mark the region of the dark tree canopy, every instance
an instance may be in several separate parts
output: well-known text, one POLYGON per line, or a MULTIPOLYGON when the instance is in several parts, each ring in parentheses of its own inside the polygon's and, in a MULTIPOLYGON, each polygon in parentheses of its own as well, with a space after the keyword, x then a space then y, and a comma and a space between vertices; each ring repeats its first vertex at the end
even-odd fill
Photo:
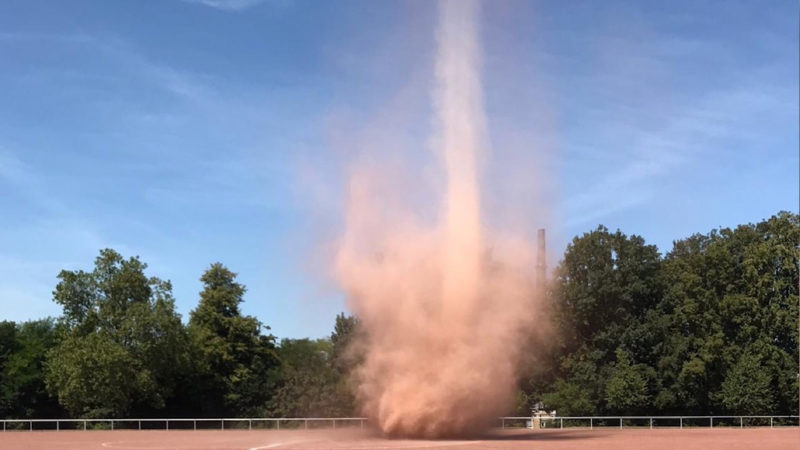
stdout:
POLYGON ((46 380, 49 391, 57 396, 61 405, 74 415, 117 417, 133 414, 145 414, 163 408, 174 392, 176 377, 187 364, 187 335, 175 310, 169 282, 145 275, 146 265, 137 258, 125 259, 113 250, 107 249, 100 252, 92 272, 76 271, 61 271, 53 299, 63 306, 64 313, 60 320, 63 327, 62 341, 48 353, 46 380))
POLYGON ((333 346, 330 340, 324 339, 315 340, 307 339, 285 339, 281 341, 280 354, 283 365, 281 371, 281 378, 269 410, 277 417, 325 417, 352 416, 354 412, 351 394, 345 380, 333 365, 333 346))
POLYGON ((197 387, 202 393, 203 402, 198 406, 205 415, 251 415, 261 412, 269 399, 276 380, 279 365, 273 336, 262 334, 262 330, 269 330, 254 317, 241 315, 240 306, 247 288, 235 281, 236 275, 219 263, 214 263, 201 277, 204 286, 197 308, 191 312, 189 327, 193 344, 197 349, 199 358, 197 387))
MULTIPOLYGON (((572 240, 547 287, 546 297, 554 331, 532 335, 530 342, 521 343, 527 351, 519 385, 517 414, 527 413, 538 402, 561 415, 736 415, 797 414, 798 370, 798 243, 800 239, 800 216, 783 212, 758 223, 720 229, 674 241, 672 249, 663 256, 641 237, 599 227, 572 240)), ((240 416, 352 416, 358 414, 351 380, 363 357, 363 331, 357 317, 338 314, 330 337, 321 339, 282 339, 279 345, 259 319, 241 312, 246 289, 224 265, 215 262, 200 277, 204 287, 186 325, 176 312, 170 283, 147 273, 147 265, 137 257, 126 258, 111 249, 101 250, 91 271, 64 270, 59 275, 52 299, 64 309, 61 317, 21 323, 0 321, 0 418, 240 416)))
POLYGON ((40 416, 55 417, 59 415, 60 409, 56 399, 48 394, 42 374, 47 351, 58 343, 53 319, 43 319, 22 323, 17 325, 10 322, 0 322, 0 397, 0 417, 21 417, 40 416))
POLYGON ((557 294, 559 328, 566 338, 556 378, 539 394, 550 407, 569 414, 609 413, 690 414, 786 414, 797 413, 798 289, 798 249, 800 221, 797 215, 783 212, 759 223, 720 229, 674 242, 673 249, 663 258, 639 237, 627 238, 619 232, 612 235, 603 227, 572 241, 558 270, 557 294))

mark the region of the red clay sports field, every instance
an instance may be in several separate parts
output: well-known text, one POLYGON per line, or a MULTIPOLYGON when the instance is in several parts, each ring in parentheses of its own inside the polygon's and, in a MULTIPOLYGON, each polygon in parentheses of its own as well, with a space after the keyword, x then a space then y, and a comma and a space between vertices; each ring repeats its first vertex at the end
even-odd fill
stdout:
POLYGON ((93 450, 107 449, 130 450, 238 450, 289 449, 476 449, 486 448, 499 449, 635 449, 729 450, 744 449, 800 449, 800 430, 796 427, 762 428, 630 429, 622 430, 616 429, 514 430, 496 431, 480 438, 465 440, 420 440, 386 439, 370 431, 354 429, 329 430, 189 431, 133 431, 129 430, 107 431, 11 431, 0 434, 0 450, 93 450))

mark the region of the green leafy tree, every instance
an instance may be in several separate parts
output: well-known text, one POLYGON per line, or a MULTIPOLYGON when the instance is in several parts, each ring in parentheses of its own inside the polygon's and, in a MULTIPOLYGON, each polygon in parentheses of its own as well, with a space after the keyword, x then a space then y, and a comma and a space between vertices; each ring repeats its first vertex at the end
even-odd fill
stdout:
POLYGON ((548 410, 556 410, 558 415, 565 416, 577 416, 594 415, 597 411, 597 404, 591 397, 589 393, 581 384, 560 379, 555 382, 553 389, 549 392, 543 395, 542 399, 544 404, 548 410))
POLYGON ((762 415, 765 411, 770 412, 774 411, 775 403, 775 394, 772 387, 774 374, 770 367, 764 365, 759 351, 744 351, 737 361, 727 373, 719 394, 721 404, 731 413, 739 415, 762 415))
POLYGON ((355 316, 349 316, 341 313, 336 316, 334 330, 330 339, 332 346, 332 355, 334 367, 343 375, 348 375, 361 360, 361 354, 363 350, 359 345, 358 335, 360 332, 359 328, 360 324, 358 320, 355 316))
POLYGON ((341 377, 333 365, 333 346, 330 340, 326 339, 313 340, 309 339, 283 339, 279 348, 282 365, 280 382, 270 405, 270 412, 277 417, 327 417, 350 416, 353 412, 353 406, 341 400, 349 398, 349 391, 342 391, 348 388, 341 383, 341 377))
POLYGON ((677 242, 665 259, 662 277, 668 289, 656 309, 660 316, 650 322, 652 335, 662 342, 657 363, 660 389, 656 402, 668 413, 712 414, 733 408, 740 401, 733 397, 739 376, 731 378, 736 368, 746 363, 741 360, 741 348, 751 348, 772 380, 770 402, 760 405, 771 409, 757 412, 761 414, 782 412, 787 413, 797 410, 797 360, 795 356, 797 347, 797 243, 800 236, 800 220, 796 214, 781 213, 757 224, 740 225, 734 229, 713 230, 707 235, 698 234, 677 242))
POLYGON ((641 368, 635 366, 631 363, 629 353, 619 348, 616 352, 617 362, 605 387, 605 396, 607 408, 614 413, 626 415, 636 414, 646 411, 650 404, 650 400, 646 376, 643 375, 641 368))
POLYGON ((50 319, 45 319, 17 324, 15 334, 16 350, 9 355, 0 372, 0 416, 24 418, 47 417, 59 417, 64 413, 59 406, 56 399, 47 392, 44 379, 44 363, 47 352, 56 345, 57 339, 54 321, 50 319))
POLYGON ((612 233, 600 225, 596 230, 574 239, 568 246, 563 259, 556 272, 553 307, 556 325, 561 332, 561 357, 557 372, 558 376, 551 390, 543 395, 546 408, 583 414, 604 409, 607 400, 606 383, 611 379, 617 350, 624 347, 630 357, 643 361, 654 360, 653 349, 657 344, 642 326, 653 307, 659 302, 663 290, 659 278, 661 260, 657 249, 638 236, 627 236, 619 231, 612 233))
POLYGON ((104 333, 91 333, 85 336, 70 336, 63 341, 51 357, 51 369, 48 375, 48 384, 57 390, 60 403, 74 414, 89 417, 124 417, 132 408, 140 393, 154 395, 153 391, 156 387, 149 373, 137 371, 140 364, 131 353, 109 335, 104 333))
POLYGON ((8 399, 14 395, 9 386, 5 375, 6 367, 10 358, 15 354, 19 346, 16 335, 17 331, 16 324, 11 321, 2 321, 0 324, 0 374, 4 374, 0 381, 0 417, 8 416, 13 404, 8 399))
POLYGON ((147 415, 163 409, 174 393, 176 381, 186 367, 187 337, 179 316, 175 311, 170 282, 145 275, 146 264, 135 258, 125 259, 112 249, 104 249, 97 258, 93 272, 61 271, 53 299, 62 306, 64 312, 60 320, 63 327, 63 340, 47 354, 46 383, 49 391, 58 396, 59 401, 72 415, 122 417, 130 414, 147 415))
MULTIPOLYGON (((547 289, 547 303, 557 332, 545 345, 539 336, 527 344, 537 352, 524 358, 517 406, 522 414, 539 401, 562 415, 645 414, 797 414, 798 250, 800 215, 783 212, 758 223, 720 229, 678 240, 663 258, 640 237, 598 228, 572 240, 547 289)), ((356 414, 350 377, 362 359, 360 324, 355 317, 339 314, 329 339, 284 339, 279 346, 257 318, 243 315, 240 309, 246 289, 226 267, 214 263, 201 277, 204 287, 187 329, 175 312, 170 283, 145 274, 147 266, 137 258, 126 259, 112 250, 102 250, 91 272, 62 270, 52 298, 64 309, 61 318, 23 323, 0 322, 0 417, 151 416, 269 414, 283 416, 342 416, 356 414)))
POLYGON ((556 286, 558 298, 556 313, 559 324, 568 335, 567 350, 573 350, 587 343, 605 352, 604 358, 606 362, 612 361, 615 349, 624 339, 624 335, 631 325, 644 319, 648 311, 660 300, 661 286, 658 279, 660 256, 656 247, 645 243, 640 236, 627 236, 618 231, 612 234, 604 227, 600 226, 594 231, 575 238, 567 247, 563 260, 557 270, 556 286))
POLYGON ((200 277, 204 285, 197 308, 191 312, 189 326, 193 344, 200 359, 199 373, 196 387, 203 404, 199 405, 201 413, 209 415, 227 415, 254 414, 263 409, 270 397, 277 377, 277 371, 280 367, 273 336, 262 334, 262 330, 269 330, 254 317, 242 315, 240 308, 246 288, 235 281, 236 275, 219 263, 215 263, 200 277))
POLYGON ((12 354, 18 350, 17 333, 17 325, 12 321, 2 321, 0 324, 0 369, 2 369, 12 354))
POLYGON ((351 416, 357 413, 351 374, 361 361, 363 348, 360 347, 360 323, 356 317, 342 313, 337 315, 333 331, 329 339, 312 340, 308 339, 283 339, 279 348, 279 352, 282 363, 281 376, 273 399, 269 408, 270 413, 277 416, 326 416, 330 417, 351 416))
POLYGON ((612 234, 603 227, 572 240, 556 273, 553 295, 555 325, 559 330, 559 364, 543 396, 548 406, 585 415, 593 404, 598 413, 699 414, 793 414, 797 412, 798 278, 798 241, 800 237, 800 215, 782 212, 759 223, 721 229, 675 241, 672 249, 662 260, 656 249, 635 236, 629 238, 619 232, 612 234))
POLYGON ((332 348, 332 363, 336 373, 335 386, 337 401, 340 406, 338 412, 344 415, 354 415, 356 411, 356 402, 354 394, 356 387, 354 380, 354 371, 363 362, 364 352, 362 333, 358 318, 341 313, 336 317, 334 329, 330 339, 332 348))

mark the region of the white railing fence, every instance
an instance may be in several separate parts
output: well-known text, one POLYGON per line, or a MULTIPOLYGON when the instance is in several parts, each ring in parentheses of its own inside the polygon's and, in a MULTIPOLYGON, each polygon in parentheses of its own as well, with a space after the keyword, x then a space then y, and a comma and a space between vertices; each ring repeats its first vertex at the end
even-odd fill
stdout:
MULTIPOLYGON (((116 430, 230 430, 303 429, 353 427, 363 428, 369 419, 361 417, 347 417, 327 418, 156 418, 134 419, 10 419, 0 420, 3 432, 15 431, 116 430)), ((765 415, 761 416, 568 416, 538 417, 541 428, 620 428, 667 428, 772 427, 800 426, 800 418, 796 415, 765 415)), ((510 417, 498 417, 498 424, 502 429, 531 427, 534 421, 531 417, 510 417)))
POLYGON ((2 431, 36 431, 49 430, 54 431, 77 430, 224 430, 304 429, 325 428, 357 427, 363 428, 367 419, 358 417, 349 418, 345 417, 329 418, 319 418, 157 418, 135 419, 10 419, 2 420, 2 431))
MULTIPOLYGON (((796 415, 765 415, 763 416, 568 416, 544 416, 538 417, 541 428, 586 428, 593 429, 597 427, 632 428, 691 428, 704 427, 708 428, 721 427, 767 427, 800 426, 800 417, 796 415)), ((531 427, 534 419, 530 417, 500 417, 501 429, 531 427)))

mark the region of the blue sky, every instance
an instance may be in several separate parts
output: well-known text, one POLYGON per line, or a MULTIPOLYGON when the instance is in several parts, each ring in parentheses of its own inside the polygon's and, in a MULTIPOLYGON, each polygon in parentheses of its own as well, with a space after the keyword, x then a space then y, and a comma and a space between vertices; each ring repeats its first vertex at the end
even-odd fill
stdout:
MULTIPOLYGON (((243 310, 260 318, 280 337, 323 336, 330 332, 335 314, 344 308, 341 294, 315 276, 317 244, 334 227, 341 159, 349 146, 380 143, 382 136, 394 136, 387 149, 422 141, 428 129, 436 11, 432 2, 244 0, 54 1, 1 1, 0 23, 0 319, 23 320, 60 313, 50 297, 59 269, 89 269, 99 248, 112 247, 126 255, 137 255, 150 264, 150 273, 172 281, 179 311, 186 317, 197 301, 200 274, 211 262, 223 261, 249 288, 243 310)), ((483 22, 486 105, 493 147, 513 146, 549 155, 539 160, 554 207, 550 246, 560 252, 571 237, 602 224, 640 235, 666 252, 674 239, 717 227, 757 221, 781 210, 798 211, 798 7, 797 2, 615 1, 487 2, 483 22)))

